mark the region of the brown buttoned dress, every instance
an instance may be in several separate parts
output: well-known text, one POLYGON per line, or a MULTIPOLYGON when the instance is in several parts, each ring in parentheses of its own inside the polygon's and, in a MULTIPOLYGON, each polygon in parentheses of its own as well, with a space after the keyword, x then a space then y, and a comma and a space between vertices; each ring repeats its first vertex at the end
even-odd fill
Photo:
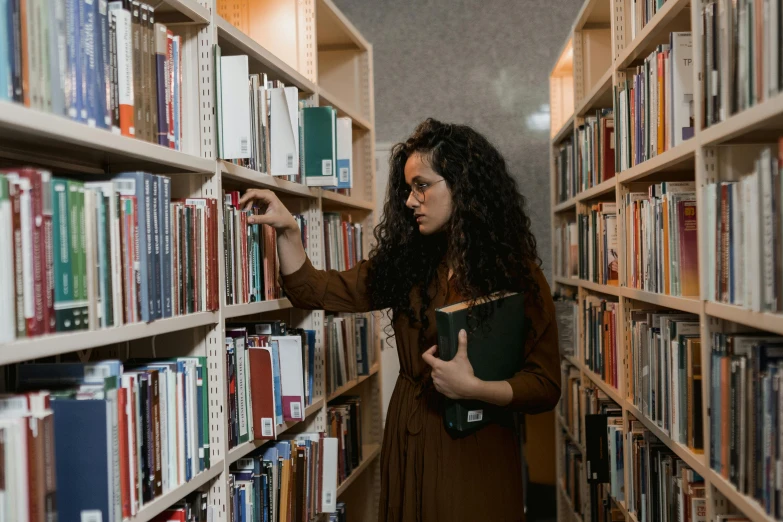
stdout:
MULTIPOLYGON (((400 365, 400 372, 388 409, 381 455, 381 489, 378 522, 495 522, 524 521, 519 448, 511 421, 492 424, 467 437, 453 438, 444 428, 440 406, 444 397, 434 389, 429 378, 429 368, 420 355, 437 341, 434 309, 464 300, 449 283, 445 263, 438 272, 437 293, 427 312, 430 326, 424 334, 425 342, 420 343, 420 325, 409 322, 407 318, 397 318, 393 324, 400 365)), ((510 412, 538 413, 552 409, 560 398, 560 379, 557 325, 549 286, 540 269, 535 267, 535 276, 539 284, 542 306, 528 306, 527 315, 536 331, 523 346, 526 356, 524 368, 508 381, 513 389, 513 401, 505 408, 510 412)), ((337 312, 370 312, 366 283, 370 261, 363 261, 345 272, 316 270, 308 260, 295 272, 282 278, 284 290, 295 307, 306 309, 320 309, 337 312)), ((412 295, 413 310, 418 310, 417 297, 412 295)))

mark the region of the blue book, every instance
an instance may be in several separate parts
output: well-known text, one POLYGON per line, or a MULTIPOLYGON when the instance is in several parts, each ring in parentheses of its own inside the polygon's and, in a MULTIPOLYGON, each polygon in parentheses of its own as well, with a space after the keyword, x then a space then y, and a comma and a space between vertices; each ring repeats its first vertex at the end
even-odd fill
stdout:
POLYGON ((280 369, 279 346, 278 342, 275 340, 270 341, 270 346, 272 353, 273 379, 275 402, 276 424, 278 425, 283 424, 283 414, 282 389, 280 369))
POLYGON ((197 375, 197 389, 196 398, 197 408, 196 408, 198 417, 197 420, 197 443, 199 454, 199 472, 206 469, 205 462, 205 435, 203 428, 204 402, 204 398, 201 391, 203 380, 203 368, 199 364, 195 368, 197 375))
POLYGON ((162 220, 162 225, 160 228, 161 236, 161 251, 159 267, 161 273, 162 291, 162 317, 167 318, 172 317, 173 313, 172 308, 172 273, 171 250, 171 213, 170 209, 171 193, 171 179, 165 176, 158 176, 160 184, 159 197, 159 215, 162 220))
POLYGON ((96 54, 97 50, 96 42, 97 24, 97 0, 83 0, 80 10, 81 22, 81 46, 82 64, 80 81, 84 103, 81 114, 80 121, 86 121, 88 125, 93 127, 97 126, 98 97, 97 86, 96 54))
POLYGON ((151 202, 151 175, 139 171, 121 173, 115 177, 117 190, 122 195, 135 196, 137 201, 137 217, 140 269, 140 293, 139 297, 140 317, 143 322, 150 322, 154 317, 154 304, 152 290, 152 240, 151 233, 152 229, 151 202))
POLYGON ((62 0, 55 2, 47 2, 51 33, 48 38, 49 46, 50 84, 51 109, 53 114, 62 116, 66 115, 65 92, 66 63, 64 59, 67 55, 67 35, 65 4, 62 0))
POLYGON ((111 89, 111 66, 109 52, 109 33, 108 0, 93 0, 95 9, 95 43, 94 60, 95 66, 94 87, 96 91, 95 98, 95 113, 96 125, 101 128, 110 129, 112 124, 110 87, 111 89))
POLYGON ((60 399, 51 400, 51 408, 54 414, 55 452, 57 457, 56 474, 58 520, 81 520, 86 511, 96 511, 95 520, 110 520, 112 467, 110 436, 107 429, 110 421, 110 407, 107 400, 92 400, 60 399))
POLYGON ((67 114, 72 119, 77 121, 86 121, 86 117, 82 120, 82 114, 84 102, 81 86, 82 70, 82 35, 81 0, 65 0, 66 10, 66 45, 67 51, 66 84, 66 94, 65 98, 67 114))
POLYGON ((305 330, 307 339, 308 357, 308 376, 309 384, 308 388, 309 392, 308 400, 308 404, 312 404, 313 398, 314 381, 315 367, 314 369, 315 361, 315 331, 311 330, 305 330))
POLYGON ((150 174, 144 174, 149 177, 151 185, 151 218, 152 228, 151 232, 152 244, 152 253, 149 268, 151 272, 152 285, 150 290, 153 298, 154 310, 152 313, 152 319, 158 319, 162 317, 162 300, 161 291, 162 285, 159 259, 161 255, 161 237, 159 196, 160 190, 159 176, 150 174))
POLYGON ((0 0, 0 32, 6 35, 5 44, 0 50, 0 100, 4 100, 9 101, 13 100, 13 83, 12 79, 13 47, 12 37, 13 32, 11 4, 11 0, 0 0))

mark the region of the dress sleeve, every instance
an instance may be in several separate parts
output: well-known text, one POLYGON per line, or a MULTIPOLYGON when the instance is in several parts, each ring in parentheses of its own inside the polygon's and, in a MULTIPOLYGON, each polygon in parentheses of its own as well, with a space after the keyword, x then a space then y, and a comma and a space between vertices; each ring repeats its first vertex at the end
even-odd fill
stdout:
POLYGON ((535 336, 528 339, 525 346, 526 356, 523 368, 507 381, 511 385, 513 393, 512 401, 506 408, 530 414, 541 413, 553 409, 559 401, 561 394, 558 333, 554 304, 549 286, 541 270, 536 266, 534 271, 540 290, 541 306, 528 307, 527 313, 532 325, 535 329, 535 336))
POLYGON ((297 270, 289 275, 281 276, 281 282, 287 296, 295 307, 303 309, 321 309, 334 312, 350 312, 357 313, 370 311, 370 307, 366 284, 370 261, 362 260, 349 270, 340 272, 335 270, 317 270, 307 257, 305 263, 297 270))

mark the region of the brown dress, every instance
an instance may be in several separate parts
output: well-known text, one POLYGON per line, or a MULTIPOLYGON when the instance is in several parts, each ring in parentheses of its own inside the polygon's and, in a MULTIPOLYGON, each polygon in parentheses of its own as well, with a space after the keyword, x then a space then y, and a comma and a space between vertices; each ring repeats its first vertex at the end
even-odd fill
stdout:
MULTIPOLYGON (((493 522, 524 521, 519 450, 511 423, 492 424, 464 438, 454 439, 444 428, 440 407, 443 396, 432 387, 427 365, 420 355, 437 341, 434 310, 444 305, 462 301, 449 283, 445 264, 438 274, 438 292, 428 311, 430 328, 425 332, 425 345, 419 343, 420 325, 412 324, 404 317, 393 324, 400 363, 400 372, 388 409, 381 455, 381 485, 379 522, 493 522)), ((507 410, 529 413, 537 413, 552 409, 560 398, 560 379, 557 325, 549 286, 540 269, 536 268, 535 273, 540 289, 543 306, 526 310, 537 334, 525 344, 526 361, 523 370, 508 381, 513 389, 513 399, 507 410)), ((346 272, 316 270, 308 259, 299 270, 281 279, 286 292, 295 307, 340 312, 370 312, 366 287, 369 261, 364 261, 346 272)), ((414 295, 414 311, 419 309, 414 295)))

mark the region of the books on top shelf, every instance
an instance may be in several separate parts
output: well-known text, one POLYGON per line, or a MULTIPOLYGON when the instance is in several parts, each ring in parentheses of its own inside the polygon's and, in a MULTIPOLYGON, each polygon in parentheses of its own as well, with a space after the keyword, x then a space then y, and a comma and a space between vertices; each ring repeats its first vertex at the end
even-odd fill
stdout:
POLYGON ((337 461, 338 479, 338 484, 343 483, 363 461, 364 457, 363 453, 362 434, 363 427, 362 418, 362 401, 360 397, 344 396, 339 398, 327 407, 327 432, 329 436, 337 438, 338 444, 338 457, 337 461))
POLYGON ((610 301, 591 295, 585 297, 582 311, 584 328, 584 344, 583 348, 585 366, 594 372, 605 382, 615 388, 619 388, 620 360, 620 354, 618 350, 617 334, 619 309, 619 303, 615 301, 610 301))
POLYGON ((326 271, 332 269, 342 271, 349 270, 364 258, 363 228, 361 224, 343 220, 340 213, 324 212, 323 216, 325 256, 326 271))
POLYGON ((327 315, 325 329, 326 379, 326 388, 328 394, 334 393, 337 389, 360 376, 368 375, 375 362, 375 353, 373 341, 375 338, 373 317, 368 314, 339 314, 335 315, 327 315))
POLYGON ((650 185, 645 191, 632 190, 625 197, 623 203, 625 210, 626 285, 632 288, 669 295, 695 297, 699 295, 698 250, 698 233, 695 182, 664 182, 650 185))
POLYGON ((618 109, 615 127, 617 158, 617 171, 621 172, 661 154, 693 137, 695 127, 694 123, 692 37, 690 32, 675 32, 670 34, 669 43, 661 45, 647 57, 642 65, 626 70, 626 81, 615 87, 615 105, 618 109))
POLYGON ((0 100, 17 102, 29 107, 69 118, 89 125, 179 150, 182 146, 182 68, 183 40, 163 24, 155 22, 155 10, 151 5, 127 0, 97 0, 93 2, 36 0, 29 4, 15 0, 6 0, 1 8, 6 24, 0 42, 0 100))
POLYGON ((554 271, 556 276, 575 278, 579 277, 579 237, 578 232, 577 223, 575 220, 560 223, 562 224, 554 226, 555 241, 554 245, 555 249, 555 260, 554 271))
POLYGON ((218 309, 218 298, 216 233, 217 213, 215 200, 199 198, 172 199, 170 178, 142 172, 126 172, 101 181, 85 182, 52 176, 48 170, 21 168, 0 171, 0 237, 8 240, 0 270, 0 295, 7 308, 0 321, 0 342, 58 332, 101 328, 165 318, 183 314, 218 309))
POLYGON ((580 278, 601 284, 619 286, 619 249, 617 233, 617 205, 613 203, 602 202, 591 205, 587 214, 578 215, 579 235, 579 272, 580 278))
POLYGON ((296 434, 289 439, 270 443, 257 449, 246 458, 240 459, 233 467, 229 475, 229 518, 237 522, 269 521, 274 522, 313 520, 321 513, 334 513, 336 509, 338 445, 337 439, 322 432, 296 434))
POLYGON ((629 22, 630 36, 632 42, 636 37, 650 21, 663 7, 667 0, 633 0, 627 5, 630 9, 630 15, 627 19, 629 22))
POLYGON ((576 149, 574 158, 577 176, 577 192, 584 191, 614 177, 615 173, 615 161, 614 118, 612 109, 601 109, 596 111, 595 115, 586 116, 583 124, 579 125, 575 131, 575 137, 576 149))
POLYGON ((649 419, 657 424, 672 440, 688 447, 695 453, 702 453, 704 448, 703 433, 703 408, 701 346, 699 319, 697 315, 651 310, 631 310, 629 355, 632 362, 628 376, 627 390, 635 406, 649 419))
POLYGON ((732 115, 756 105, 776 95, 783 87, 782 47, 783 43, 783 6, 779 0, 759 2, 747 0, 732 1, 726 0, 710 0, 701 5, 699 20, 703 68, 699 75, 704 79, 701 95, 703 102, 703 125, 707 127, 725 120, 732 115))
POLYGON ((738 491, 758 501, 764 511, 778 520, 783 514, 783 493, 776 472, 783 464, 783 455, 780 450, 783 419, 780 414, 780 408, 783 403, 781 376, 783 365, 783 338, 762 334, 730 334, 714 333, 711 340, 710 363, 710 401, 712 414, 710 418, 710 466, 735 486, 738 491))
POLYGON ((305 408, 313 403, 315 368, 315 331, 288 328, 280 321, 228 324, 226 330, 226 383, 228 388, 229 448, 253 440, 271 439, 276 437, 278 427, 285 422, 304 420, 305 408))
POLYGON ((78 520, 81 513, 93 512, 104 521, 118 521, 135 515, 147 504, 188 481, 210 467, 206 357, 183 357, 176 359, 148 360, 127 364, 114 360, 91 363, 43 363, 23 364, 15 367, 16 387, 23 395, 8 395, 1 400, 3 412, 0 426, 6 477, 16 477, 5 484, 18 490, 2 508, 17 512, 8 520, 36 520, 55 509, 59 520, 78 520), (30 503, 30 517, 22 516, 29 504, 15 501, 28 495, 28 484, 43 484, 45 488, 30 488, 35 496, 30 503), (33 432, 35 418, 44 427, 39 433, 33 432), (84 459, 84 451, 89 451, 90 459, 84 459))
POLYGON ((783 186, 781 182, 781 169, 783 165, 783 139, 778 146, 764 146, 748 170, 739 179, 709 183, 704 186, 705 218, 707 222, 706 243, 708 257, 706 281, 708 285, 707 296, 711 300, 741 306, 755 311, 778 312, 783 311, 783 186))

